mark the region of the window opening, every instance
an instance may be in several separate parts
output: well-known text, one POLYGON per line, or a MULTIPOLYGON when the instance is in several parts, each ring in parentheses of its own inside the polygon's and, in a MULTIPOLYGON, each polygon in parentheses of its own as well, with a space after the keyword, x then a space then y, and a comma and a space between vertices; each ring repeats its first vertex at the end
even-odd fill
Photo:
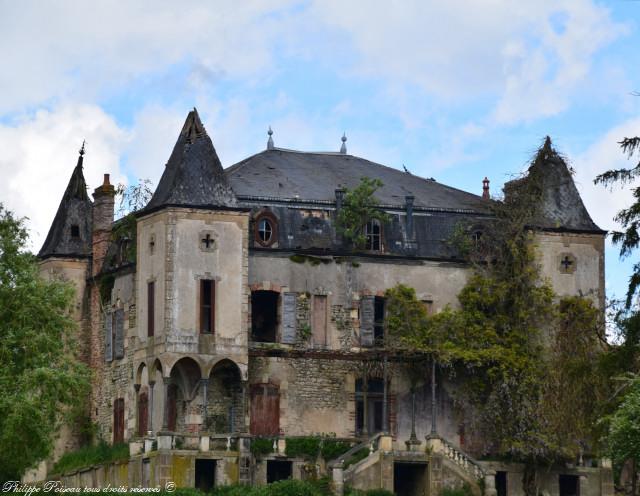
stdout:
POLYGON ((366 239, 365 248, 372 251, 381 251, 381 226, 380 221, 376 219, 373 219, 365 224, 365 235, 366 239))
POLYGON ((356 435, 371 434, 382 431, 384 427, 383 416, 384 384, 383 379, 369 378, 367 382, 367 391, 363 391, 364 383, 364 379, 357 379, 355 395, 356 403, 356 435), (367 424, 365 433, 365 395, 366 397, 366 414, 367 424))
POLYGON ((252 291, 251 298, 252 326, 252 340, 260 342, 275 342, 276 338, 278 319, 278 311, 279 293, 271 291, 258 290, 260 291, 252 291))
POLYGON ((80 236, 80 234, 79 225, 73 224, 75 225, 71 225, 71 237, 74 238, 79 238, 80 236))
POLYGON ((147 297, 148 301, 147 314, 148 326, 148 336, 150 337, 154 336, 155 328, 154 323, 155 325, 155 283, 156 282, 152 281, 148 283, 147 297))
POLYGON ((211 280, 200 280, 200 333, 213 333, 215 328, 215 281, 211 280))

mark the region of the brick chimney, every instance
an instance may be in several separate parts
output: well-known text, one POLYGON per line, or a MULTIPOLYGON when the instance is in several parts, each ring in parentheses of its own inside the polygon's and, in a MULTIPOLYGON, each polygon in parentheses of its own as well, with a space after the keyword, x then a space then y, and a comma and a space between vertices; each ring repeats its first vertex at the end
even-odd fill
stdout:
POLYGON ((487 200, 490 199, 490 191, 489 184, 490 182, 486 175, 483 181, 482 180, 483 188, 482 198, 487 200))
POLYGON ((93 196, 94 200, 93 211, 93 233, 92 237, 93 251, 93 268, 92 272, 94 276, 98 274, 102 267, 110 241, 112 225, 114 217, 115 193, 115 187, 109 183, 109 174, 104 174, 104 180, 102 185, 95 189, 93 196))

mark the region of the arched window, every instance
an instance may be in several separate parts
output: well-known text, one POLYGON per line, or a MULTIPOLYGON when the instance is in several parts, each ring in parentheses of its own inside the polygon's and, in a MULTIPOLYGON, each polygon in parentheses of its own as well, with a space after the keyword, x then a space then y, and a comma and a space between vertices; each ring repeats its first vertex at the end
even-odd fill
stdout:
POLYGON ((255 221, 254 234, 254 238, 258 244, 266 247, 271 245, 277 241, 277 219, 270 213, 264 212, 258 216, 255 221))
POLYGON ((378 219, 373 219, 365 224, 365 235, 366 239, 365 248, 372 251, 381 251, 382 247, 382 230, 380 222, 378 219))

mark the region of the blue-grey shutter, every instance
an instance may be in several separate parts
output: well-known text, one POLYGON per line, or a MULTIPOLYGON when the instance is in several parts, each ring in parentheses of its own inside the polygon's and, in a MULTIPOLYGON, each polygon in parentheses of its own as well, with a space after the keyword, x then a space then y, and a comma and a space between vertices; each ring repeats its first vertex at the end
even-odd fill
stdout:
POLYGON ((282 342, 288 344, 296 344, 296 293, 283 293, 282 330, 282 342))
POLYGON ((113 354, 112 331, 112 313, 108 312, 105 312, 104 332, 105 342, 105 361, 113 361, 113 354))
POLYGON ((118 309, 115 313, 115 333, 114 354, 116 359, 120 359, 124 357, 124 309, 118 309))
POLYGON ((360 345, 363 347, 372 347, 374 343, 374 304, 375 300, 374 296, 362 296, 360 302, 360 345))

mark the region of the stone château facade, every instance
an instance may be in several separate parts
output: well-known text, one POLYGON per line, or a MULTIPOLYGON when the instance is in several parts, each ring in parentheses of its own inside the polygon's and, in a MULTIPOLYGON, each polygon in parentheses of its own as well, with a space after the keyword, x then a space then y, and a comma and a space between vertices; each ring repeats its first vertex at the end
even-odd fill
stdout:
MULTIPOLYGON (((476 492, 481 478, 489 494, 521 494, 521 466, 473 461, 474 446, 465 435, 465 414, 454 407, 446 382, 433 384, 429 372, 413 393, 401 357, 384 358, 384 291, 400 283, 413 287, 430 313, 458 303, 456 297, 471 272, 448 241, 460 221, 478 235, 489 217, 488 180, 482 197, 348 154, 344 142, 338 153, 308 153, 274 147, 270 130, 267 149, 224 169, 195 109, 188 116, 152 199, 134 218, 114 222, 114 189, 107 176, 89 200, 82 170, 82 152, 40 254, 42 273, 49 277, 64 277, 77 285, 77 317, 82 356, 94 372, 88 413, 105 441, 130 443, 131 460, 117 469, 105 467, 81 474, 62 474, 64 480, 100 485, 107 480, 133 485, 161 485, 173 479, 177 484, 203 487, 232 482, 259 484, 285 477, 308 477, 310 472, 331 475, 337 493, 347 484, 356 487, 386 487, 402 494, 436 494, 441 486, 469 482, 476 492), (355 252, 348 248, 334 226, 347 188, 357 187, 362 177, 381 179, 383 185, 375 194, 390 220, 382 224, 374 219, 366 224, 366 249, 355 252), (327 466, 287 455, 287 439, 315 434, 330 435, 370 447, 370 455, 349 467, 338 460, 327 466), (259 455, 249 447, 258 437, 273 440, 273 447, 259 455)), ((555 154, 544 163, 544 199, 538 244, 542 271, 559 295, 588 295, 601 307, 604 301, 604 233, 590 219, 564 162, 555 154)), ((610 494, 610 469, 601 467, 565 467, 545 474, 545 490, 555 496, 610 494)), ((78 444, 72 428, 66 427, 58 441, 56 456, 78 444)))

